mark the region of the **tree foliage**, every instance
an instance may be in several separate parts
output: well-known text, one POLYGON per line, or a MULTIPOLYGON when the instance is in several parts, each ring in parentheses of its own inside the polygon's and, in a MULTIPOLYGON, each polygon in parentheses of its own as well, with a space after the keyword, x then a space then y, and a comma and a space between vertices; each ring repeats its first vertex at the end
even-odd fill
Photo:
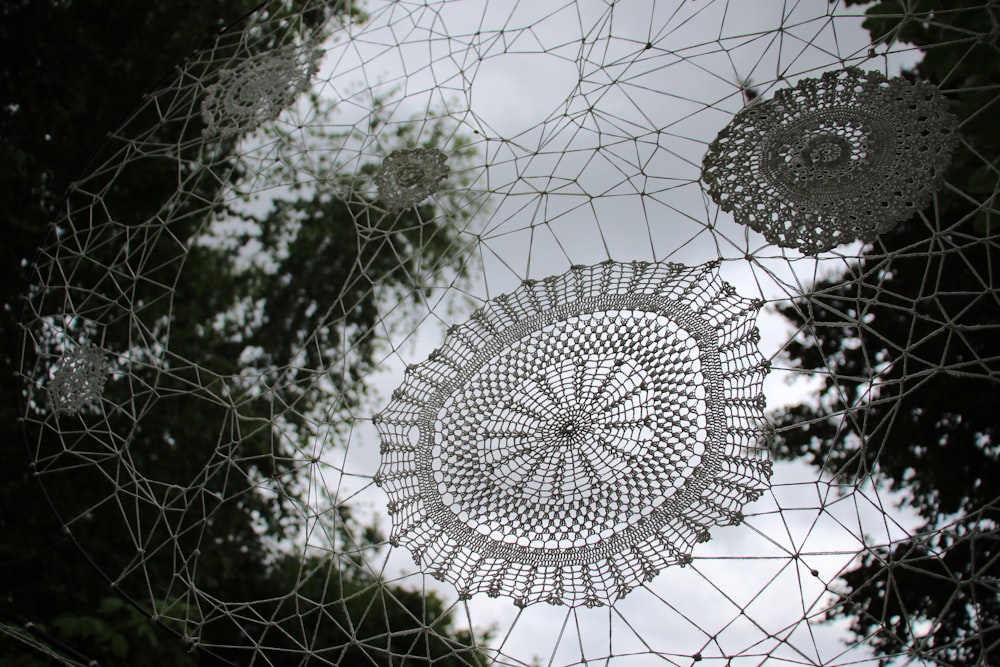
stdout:
MULTIPOLYGON (((4 213, 2 359, 8 378, 17 373, 21 289, 29 283, 29 299, 42 314, 68 323, 59 335, 87 337, 75 320, 100 324, 104 345, 132 353, 127 382, 108 382, 106 415, 82 413, 78 426, 27 427, 32 459, 59 520, 46 507, 21 450, 8 445, 0 458, 0 608, 6 618, 104 665, 213 664, 214 656, 241 661, 259 641, 275 648, 266 658, 272 664, 302 664, 302 649, 338 664, 389 664, 393 655, 431 656, 444 665, 480 662, 472 634, 456 629, 440 598, 387 584, 352 556, 374 550, 378 535, 352 518, 347 507, 330 519, 337 536, 326 559, 285 548, 301 528, 298 476, 304 464, 298 448, 313 435, 308 417, 323 398, 345 413, 358 403, 377 348, 378 285, 419 296, 434 276, 459 274, 456 229, 428 203, 397 215, 380 214, 375 199, 355 194, 376 164, 350 176, 332 174, 307 188, 293 187, 259 206, 239 206, 222 195, 248 173, 235 137, 219 143, 207 171, 198 115, 172 125, 158 122, 155 103, 140 107, 127 126, 152 128, 144 141, 178 148, 123 161, 129 138, 103 135, 126 120, 141 95, 173 77, 173 67, 255 7, 257 2, 134 3, 26 1, 3 5, 0 130, 0 209, 4 213), (214 226, 227 220, 238 222, 237 246, 253 243, 266 264, 244 262, 214 226), (177 583, 178 570, 222 604, 208 608, 177 583), (304 380, 295 369, 333 368, 328 388, 304 380), (70 268, 64 278, 32 275, 31 259, 38 265, 70 268), (63 223, 97 210, 107 217, 94 225, 63 223), (166 355, 146 348, 147 342, 170 337, 166 355), (84 173, 89 187, 63 194, 84 173), (187 642, 154 627, 157 620, 187 642)), ((347 14, 347 6, 298 14, 299 1, 282 8, 296 19, 278 23, 288 35, 314 31, 331 11, 347 14)), ((0 415, 9 445, 21 440, 18 407, 26 395, 10 392, 0 415)), ((27 644, 0 637, 0 650, 17 664, 49 664, 27 644)), ((23 334, 40 349, 58 350, 60 344, 29 328, 23 334)), ((415 140, 402 128, 395 139, 401 146, 415 140)), ((300 174, 292 167, 286 182, 296 184, 300 174)))
POLYGON ((998 15, 996 4, 964 1, 949 4, 887 0, 868 8, 866 23, 874 46, 905 41, 923 49, 923 59, 910 76, 936 83, 947 96, 960 124, 961 141, 942 190, 930 208, 878 239, 846 273, 819 281, 806 296, 780 309, 798 332, 786 351, 792 367, 814 372, 823 380, 815 397, 777 412, 777 456, 804 459, 847 484, 872 476, 899 492, 925 523, 914 535, 887 548, 868 548, 841 577, 840 601, 831 616, 849 618, 857 640, 869 642, 885 664, 898 655, 913 655, 945 665, 986 665, 1000 661, 1000 607, 998 533, 1000 514, 1000 424, 995 413, 1000 401, 1000 289, 996 272, 1000 256, 995 200, 998 190, 996 113, 1000 110, 1000 61, 996 31, 998 15))

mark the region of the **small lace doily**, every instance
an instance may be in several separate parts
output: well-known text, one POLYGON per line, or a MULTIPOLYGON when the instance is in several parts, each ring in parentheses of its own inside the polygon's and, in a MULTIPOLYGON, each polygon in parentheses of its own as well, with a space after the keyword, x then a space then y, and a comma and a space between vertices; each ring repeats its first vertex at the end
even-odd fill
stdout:
POLYGON ((540 601, 574 606, 610 604, 669 565, 690 563, 693 545, 708 540, 711 526, 740 523, 742 505, 760 496, 771 476, 761 388, 767 365, 757 349, 756 313, 760 303, 739 297, 718 275, 716 263, 692 268, 676 264, 607 262, 536 282, 528 281, 513 293, 490 301, 464 325, 452 327, 445 343, 424 362, 410 368, 386 409, 375 418, 382 442, 383 461, 375 479, 387 493, 394 521, 391 543, 406 546, 428 573, 455 584, 464 599, 477 592, 508 596, 521 606, 540 601))
POLYGON ((97 402, 101 397, 111 366, 104 351, 93 345, 84 345, 76 348, 67 353, 59 360, 56 370, 46 388, 46 395, 50 409, 57 413, 77 414, 86 406, 97 402))
POLYGON ((406 149, 394 151, 385 158, 376 176, 379 197, 388 210, 393 211, 403 210, 421 202, 439 189, 441 181, 449 175, 451 169, 446 165, 447 155, 436 149, 406 149))
POLYGON ((310 45, 297 46, 291 45, 254 55, 230 68, 221 71, 216 82, 206 87, 201 107, 201 116, 205 124, 204 135, 225 138, 255 130, 264 123, 274 119, 294 102, 297 95, 304 90, 317 70, 321 51, 310 45))
POLYGON ((702 177, 710 196, 741 223, 763 234, 769 243, 814 254, 857 239, 868 242, 925 207, 941 185, 957 139, 955 117, 949 113, 947 100, 929 83, 911 83, 902 78, 887 79, 879 73, 851 68, 800 81, 795 87, 778 91, 773 99, 747 106, 719 134, 704 157, 702 177))

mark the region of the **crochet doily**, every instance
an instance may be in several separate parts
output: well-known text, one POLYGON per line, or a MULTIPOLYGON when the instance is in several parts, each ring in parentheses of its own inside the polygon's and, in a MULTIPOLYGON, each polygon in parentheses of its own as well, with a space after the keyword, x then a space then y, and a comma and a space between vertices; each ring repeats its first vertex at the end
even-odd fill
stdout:
POLYGON ((46 395, 50 409, 57 413, 77 414, 86 406, 94 403, 100 399, 111 367, 106 354, 99 348, 93 345, 86 345, 75 348, 64 355, 59 361, 56 369, 46 388, 46 395))
POLYGON ((512 597, 519 607, 539 601, 576 606, 609 604, 671 564, 687 564, 695 543, 709 540, 711 526, 740 523, 742 504, 756 499, 767 487, 770 474, 761 385, 768 365, 758 351, 755 318, 760 303, 739 297, 717 274, 717 262, 693 268, 677 264, 608 262, 591 267, 576 267, 562 276, 526 282, 513 293, 490 301, 465 324, 450 328, 446 342, 423 363, 410 367, 388 406, 376 419, 382 442, 383 460, 376 479, 388 495, 394 521, 391 544, 406 546, 426 572, 455 584, 464 599, 478 592, 512 597))
POLYGON ((925 207, 941 185, 957 139, 955 117, 948 112, 948 103, 932 84, 909 82, 902 78, 887 79, 879 73, 851 68, 800 81, 795 87, 778 91, 772 100, 748 105, 720 132, 704 157, 702 177, 710 195, 723 210, 732 212, 737 221, 763 234, 770 243, 814 254, 857 239, 868 242, 925 207))
POLYGON ((450 169, 445 163, 448 156, 436 149, 407 149, 394 151, 385 158, 376 176, 376 182, 380 199, 389 210, 394 211, 405 209, 419 203, 437 191, 441 181, 450 173, 450 169))
POLYGON ((221 71, 216 82, 206 88, 201 107, 202 120, 205 124, 204 135, 224 138, 254 130, 264 123, 274 119, 294 102, 297 95, 304 90, 317 70, 320 51, 311 45, 299 46, 289 45, 249 57, 230 68, 221 71))

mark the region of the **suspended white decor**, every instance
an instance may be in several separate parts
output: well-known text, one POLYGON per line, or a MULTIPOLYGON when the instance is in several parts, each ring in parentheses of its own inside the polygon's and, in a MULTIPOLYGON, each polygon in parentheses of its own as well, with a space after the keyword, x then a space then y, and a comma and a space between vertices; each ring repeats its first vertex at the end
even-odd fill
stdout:
POLYGON ((519 607, 539 601, 576 606, 610 604, 669 565, 690 563, 695 543, 708 541, 711 526, 740 523, 742 504, 759 498, 770 476, 762 385, 767 363, 757 350, 756 302, 737 296, 733 288, 719 279, 715 263, 692 268, 677 264, 606 262, 540 281, 529 281, 511 295, 497 297, 449 333, 447 341, 423 363, 411 368, 389 406, 375 419, 382 437, 383 462, 377 478, 387 491, 394 516, 392 543, 405 545, 429 572, 456 585, 464 599, 478 592, 512 597, 519 607))
POLYGON ((72 349, 59 360, 56 370, 46 389, 49 407, 57 413, 77 414, 86 406, 94 404, 101 398, 110 370, 110 363, 105 352, 95 345, 84 345, 72 349))
POLYGON ((296 97, 307 88, 310 80, 317 71, 317 62, 323 52, 309 45, 289 45, 253 55, 220 72, 217 80, 206 88, 201 106, 201 117, 205 125, 204 134, 209 137, 225 138, 255 130, 264 123, 272 120, 293 103, 296 97))
POLYGON ((948 112, 948 102, 932 84, 910 82, 900 77, 887 79, 878 72, 850 68, 801 80, 795 87, 779 90, 771 100, 748 104, 717 137, 704 157, 703 179, 712 198, 741 223, 763 234, 770 243, 814 254, 858 239, 868 242, 925 207, 941 184, 954 147, 956 118, 948 112))
POLYGON ((402 210, 419 203, 437 191, 442 180, 451 172, 445 162, 448 156, 436 149, 405 149, 394 151, 386 157, 375 179, 378 187, 379 197, 389 210, 402 210))

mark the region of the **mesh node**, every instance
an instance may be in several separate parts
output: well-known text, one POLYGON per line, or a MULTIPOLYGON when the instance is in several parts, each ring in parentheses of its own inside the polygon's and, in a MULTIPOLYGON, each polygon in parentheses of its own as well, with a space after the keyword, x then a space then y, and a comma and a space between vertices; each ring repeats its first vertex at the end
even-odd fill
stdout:
POLYGON ((450 169, 445 163, 448 156, 436 149, 406 149, 394 151, 385 158, 375 178, 380 198, 388 210, 396 211, 405 209, 419 203, 439 190, 440 182, 450 174, 450 169))
POLYGON ((206 88, 201 107, 201 117, 206 126, 202 133, 207 136, 216 136, 223 139, 255 130, 264 123, 276 119, 281 112, 292 104, 299 93, 306 89, 310 80, 318 69, 318 62, 321 51, 312 47, 290 45, 254 55, 231 68, 221 71, 217 81, 206 88))
POLYGON ((925 207, 941 185, 957 141, 955 117, 948 112, 948 102, 932 84, 910 82, 902 78, 887 79, 879 73, 851 68, 800 81, 795 87, 778 91, 773 99, 744 107, 713 141, 703 161, 702 178, 712 199, 724 210, 733 213, 736 221, 762 233, 771 244, 815 254, 855 240, 870 242, 925 207))
POLYGON ((77 414, 87 405, 97 402, 101 397, 111 365, 104 351, 93 345, 85 345, 74 349, 64 355, 46 389, 47 400, 50 408, 57 413, 77 414))
POLYGON ((513 293, 486 303, 478 314, 452 332, 432 358, 412 368, 377 422, 384 455, 377 475, 393 509, 392 542, 407 547, 424 570, 454 584, 464 597, 478 592, 511 598, 518 604, 609 605, 668 566, 690 564, 693 547, 709 538, 709 527, 732 524, 743 504, 759 496, 769 483, 767 430, 759 401, 765 372, 755 335, 756 303, 737 295, 719 278, 716 263, 693 267, 674 264, 604 263, 542 281, 526 281, 513 293))

